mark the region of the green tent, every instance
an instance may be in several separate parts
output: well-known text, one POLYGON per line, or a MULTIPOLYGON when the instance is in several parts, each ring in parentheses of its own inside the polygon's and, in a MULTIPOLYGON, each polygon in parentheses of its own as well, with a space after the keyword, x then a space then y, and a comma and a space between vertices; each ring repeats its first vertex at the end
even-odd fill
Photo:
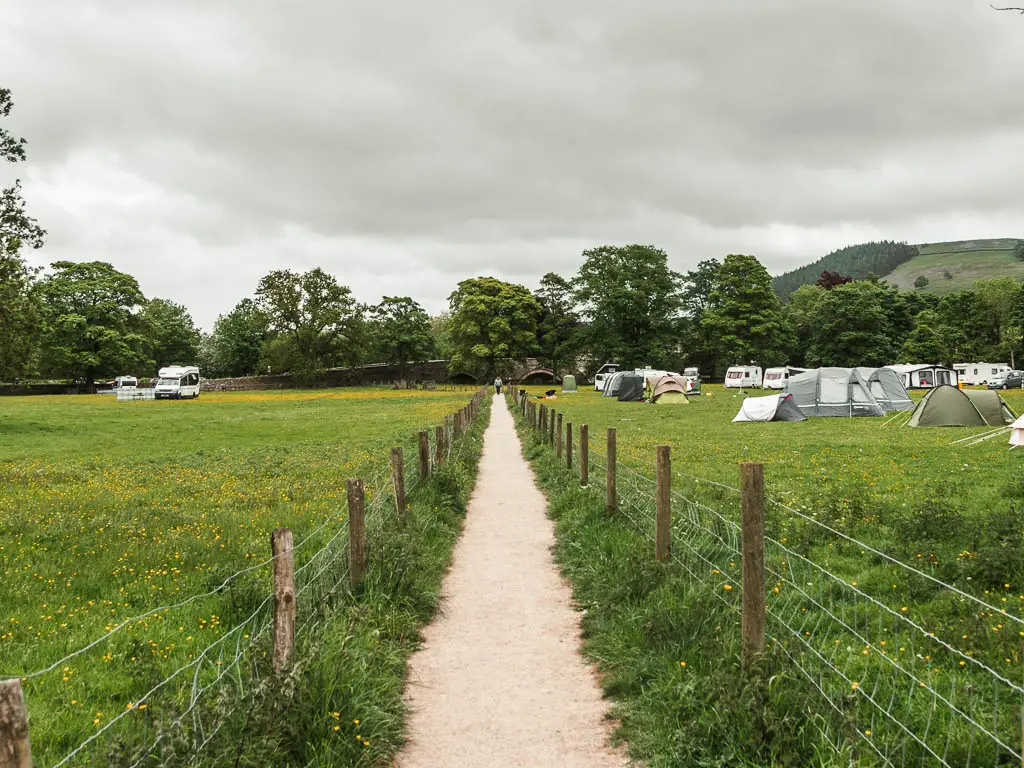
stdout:
POLYGON ((1012 423, 1014 419, 1013 414, 995 391, 985 390, 962 390, 950 385, 943 385, 934 388, 919 402, 907 424, 910 427, 948 426, 999 426, 1012 423))
POLYGON ((570 374, 565 376, 562 383, 562 393, 575 393, 578 391, 575 376, 570 374))

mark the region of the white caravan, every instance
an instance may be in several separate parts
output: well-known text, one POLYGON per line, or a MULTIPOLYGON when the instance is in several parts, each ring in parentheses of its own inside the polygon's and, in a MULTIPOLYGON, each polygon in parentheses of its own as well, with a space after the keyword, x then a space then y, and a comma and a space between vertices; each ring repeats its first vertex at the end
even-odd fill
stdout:
POLYGON ((616 363, 606 362, 598 371, 595 375, 594 380, 594 387, 595 391, 604 391, 606 383, 614 374, 618 372, 620 366, 616 363))
POLYGON ((726 375, 724 383, 725 388, 762 388, 762 369, 758 366, 733 366, 728 369, 726 375))
POLYGON ((1002 379, 1010 372, 1011 368, 1005 363, 993 363, 978 362, 974 363, 962 363, 954 364, 953 368, 957 371, 960 382, 970 385, 984 385, 991 381, 1002 379))
POLYGON ((169 366, 159 370, 154 394, 156 399, 168 399, 199 398, 201 381, 199 369, 194 366, 169 366))
POLYGON ((112 389, 116 390, 123 389, 133 389, 138 387, 138 379, 133 376, 117 376, 113 382, 112 389))
POLYGON ((776 389, 781 390, 785 388, 785 384, 789 377, 789 369, 786 367, 773 367, 765 370, 763 384, 763 389, 776 389))

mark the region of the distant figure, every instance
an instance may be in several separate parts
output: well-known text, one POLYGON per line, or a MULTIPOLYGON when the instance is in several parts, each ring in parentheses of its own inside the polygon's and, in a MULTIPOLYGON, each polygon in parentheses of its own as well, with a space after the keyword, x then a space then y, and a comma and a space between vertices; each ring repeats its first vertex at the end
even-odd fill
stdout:
POLYGON ((500 376, 495 378, 494 383, 496 394, 500 395, 503 384, 503 382, 500 376))

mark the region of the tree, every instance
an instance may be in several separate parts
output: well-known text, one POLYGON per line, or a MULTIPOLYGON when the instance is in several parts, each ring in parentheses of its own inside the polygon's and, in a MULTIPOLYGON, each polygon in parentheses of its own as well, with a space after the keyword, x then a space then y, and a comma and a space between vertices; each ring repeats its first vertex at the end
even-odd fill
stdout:
POLYGON ((253 375, 259 371, 258 367, 265 342, 268 338, 268 319, 253 299, 244 298, 231 311, 218 317, 214 324, 208 348, 212 375, 234 377, 253 375))
POLYGON ((280 334, 294 350, 292 372, 308 379, 316 377, 326 368, 339 362, 349 362, 359 357, 358 343, 362 329, 362 309, 352 296, 349 288, 338 283, 336 279, 319 268, 303 273, 281 270, 272 271, 262 278, 256 292, 257 305, 266 318, 270 329, 280 334))
POLYGON ((146 302, 135 278, 104 262, 77 263, 61 261, 50 265, 53 271, 39 283, 39 292, 44 310, 44 326, 42 366, 49 375, 83 381, 91 387, 98 378, 110 378, 148 364, 146 328, 137 312, 146 302))
POLYGON ((577 302, 581 307, 587 326, 584 336, 585 344, 599 360, 615 360, 627 368, 644 364, 661 365, 678 356, 678 323, 682 310, 681 275, 669 269, 665 252, 653 246, 632 244, 625 246, 601 246, 583 252, 585 260, 573 282, 577 302))
POLYGON ((979 302, 984 309, 990 321, 991 336, 997 347, 1000 357, 1009 357, 1012 368, 1015 363, 1015 357, 1021 343, 1021 325, 1017 315, 1017 310, 1022 298, 1021 286, 1011 277, 981 280, 975 282, 973 291, 979 302))
POLYGON ((946 361, 947 357, 947 348, 938 313, 933 310, 926 310, 917 315, 917 325, 903 344, 899 354, 899 361, 906 363, 934 363, 946 361))
POLYGON ((891 363, 902 338, 895 336, 886 306, 892 303, 892 294, 896 293, 883 284, 860 281, 839 286, 821 296, 809 316, 811 332, 807 363, 817 366, 880 366, 891 363))
POLYGON ((673 369, 681 369, 688 366, 694 366, 706 370, 714 369, 716 362, 716 353, 701 324, 702 317, 709 303, 721 265, 716 258, 699 262, 696 269, 688 272, 682 277, 681 290, 681 299, 683 316, 679 324, 678 335, 681 345, 682 356, 673 369))
POLYGON ((924 275, 919 275, 915 280, 913 285, 915 289, 919 290, 923 289, 928 286, 930 282, 928 278, 924 275))
POLYGON ((371 309, 372 332, 380 361, 397 365, 404 380, 409 364, 424 361, 430 358, 433 348, 430 317, 420 305, 409 297, 384 297, 382 301, 371 309))
POLYGON ((200 335, 187 309, 181 305, 165 299, 156 298, 147 302, 142 309, 141 316, 150 344, 150 355, 157 368, 169 365, 192 365, 196 360, 199 347, 200 335))
MULTIPOLYGON (((27 215, 19 183, 16 179, 13 185, 0 191, 0 380, 23 377, 31 366, 38 347, 41 330, 41 308, 34 287, 35 271, 28 268, 21 254, 22 247, 41 248, 46 234, 35 220, 27 215)), ((25 139, 15 137, 0 126, 0 158, 8 162, 16 163, 26 160, 25 139)), ((13 106, 10 90, 0 88, 0 118, 8 117, 13 106)))
POLYGON ((571 282, 554 273, 547 273, 541 279, 539 288, 534 295, 540 307, 537 337, 541 360, 557 374, 574 355, 578 345, 578 334, 580 326, 580 320, 575 308, 575 300, 571 282))
POLYGON ((440 359, 449 359, 452 353, 450 337, 451 314, 446 311, 442 311, 437 315, 430 317, 431 333, 433 348, 440 359))
POLYGON ((449 362, 449 370, 478 372, 489 378, 500 371, 502 360, 524 356, 532 352, 536 343, 537 320, 541 309, 531 293, 524 286, 505 282, 492 277, 465 279, 449 297, 451 320, 449 329, 452 352, 449 362))
POLYGON ((717 368, 723 368, 733 364, 755 361, 765 366, 781 364, 786 361, 786 351, 792 344, 792 332, 784 318, 780 302, 772 287, 771 278, 761 263, 753 256, 733 254, 726 256, 719 271, 706 309, 703 314, 701 325, 717 355, 717 368))
POLYGON ((855 281, 852 277, 840 274, 838 271, 831 271, 826 268, 821 274, 817 281, 813 284, 826 290, 830 290, 840 285, 846 284, 855 281))
POLYGON ((827 290, 816 284, 804 284, 791 294, 789 300, 783 308, 783 314, 794 335, 794 343, 790 353, 790 363, 796 366, 804 366, 806 354, 814 334, 815 313, 817 305, 827 290))

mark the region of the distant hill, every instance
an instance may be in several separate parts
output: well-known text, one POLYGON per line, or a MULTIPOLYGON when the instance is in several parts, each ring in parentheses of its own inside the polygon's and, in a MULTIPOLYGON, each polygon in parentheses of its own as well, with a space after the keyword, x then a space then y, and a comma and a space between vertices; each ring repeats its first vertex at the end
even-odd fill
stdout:
POLYGON ((773 286, 777 294, 785 301, 798 287, 807 284, 813 284, 825 270, 835 271, 861 280, 872 274, 881 276, 891 272, 902 264, 918 256, 918 250, 916 246, 890 241, 882 241, 849 246, 833 252, 808 265, 772 278, 773 286))
POLYGON ((808 265, 773 278, 773 287, 783 301, 801 285, 814 283, 826 268, 861 280, 872 273, 880 276, 894 286, 904 290, 913 290, 915 281, 923 275, 929 281, 924 290, 942 295, 960 290, 970 289, 976 280, 1010 276, 1024 281, 1024 261, 1016 257, 1016 251, 1024 248, 1024 240, 1013 238, 959 241, 913 245, 888 241, 867 243, 837 250, 808 265))
POLYGON ((1024 281, 1024 262, 1014 255, 1018 248, 1024 248, 1024 240, 1011 238, 923 244, 918 246, 919 255, 900 265, 884 276, 890 284, 903 290, 913 290, 915 281, 922 275, 929 281, 923 290, 943 295, 957 291, 970 289, 976 280, 1009 277, 1024 281))

